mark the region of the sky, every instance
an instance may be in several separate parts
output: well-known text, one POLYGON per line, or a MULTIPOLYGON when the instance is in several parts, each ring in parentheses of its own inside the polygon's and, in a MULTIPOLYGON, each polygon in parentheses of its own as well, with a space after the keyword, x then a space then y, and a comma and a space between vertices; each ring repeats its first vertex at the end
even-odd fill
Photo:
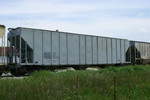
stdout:
POLYGON ((84 34, 102 36, 120 38, 138 41, 149 42, 150 42, 150 0, 0 0, 0 24, 4 25, 8 28, 25 27, 43 29, 54 30, 58 29, 60 31, 84 34))

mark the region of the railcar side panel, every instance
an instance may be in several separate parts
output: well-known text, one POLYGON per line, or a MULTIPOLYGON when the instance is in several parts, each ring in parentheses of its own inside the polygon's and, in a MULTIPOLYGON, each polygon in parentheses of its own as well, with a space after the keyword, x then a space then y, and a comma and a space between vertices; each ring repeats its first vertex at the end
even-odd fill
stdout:
POLYGON ((121 63, 125 63, 125 41, 123 40, 121 40, 121 63))
POLYGON ((79 65, 79 35, 71 34, 67 34, 68 36, 68 65, 79 65))
POLYGON ((136 54, 136 58, 139 58, 137 54, 140 50, 140 44, 139 43, 135 43, 135 48, 136 54))
POLYGON ((92 63, 92 37, 90 36, 86 36, 86 64, 87 64, 91 65, 92 63))
POLYGON ((80 35, 80 64, 83 65, 85 64, 86 52, 86 46, 85 48, 86 44, 85 37, 84 35, 80 35))
POLYGON ((52 42, 51 34, 52 36, 51 32, 47 31, 43 31, 43 61, 44 65, 51 65, 52 64, 51 61, 51 57, 52 59, 51 54, 51 40, 52 42))
POLYGON ((98 37, 98 64, 106 64, 107 63, 107 59, 106 61, 107 57, 106 49, 107 51, 106 46, 106 38, 98 37))
POLYGON ((148 44, 146 42, 146 59, 148 59, 148 44))
POLYGON ((143 48, 142 43, 139 43, 139 49, 141 56, 142 59, 143 57, 143 53, 142 52, 143 48))
POLYGON ((61 35, 57 32, 52 32, 52 65, 59 65, 60 64, 59 61, 60 63, 59 58, 60 58, 59 55, 60 57, 59 50, 60 50, 59 45, 60 45, 59 42, 60 44, 59 40, 60 42, 59 36, 61 35))
POLYGON ((43 51, 42 39, 43 41, 42 35, 43 37, 42 32, 43 31, 38 30, 34 30, 34 64, 37 65, 42 65, 43 64, 42 60, 43 62, 43 57, 42 56, 43 54, 42 49, 43 51), (40 40, 40 41, 39 42, 39 40, 40 40))
POLYGON ((97 37, 92 37, 92 41, 93 47, 92 48, 93 54, 92 52, 93 58, 92 56, 93 60, 93 64, 97 64, 98 62, 98 56, 97 51, 98 53, 98 49, 97 45, 98 47, 97 41, 97 37))
POLYGON ((107 64, 112 64, 112 46, 111 39, 109 38, 107 38, 107 64))
POLYGON ((120 41, 121 40, 117 39, 117 63, 121 63, 121 46, 120 41))
POLYGON ((22 29, 21 31, 21 35, 22 37, 27 43, 32 49, 33 47, 33 42, 34 44, 33 40, 33 36, 34 38, 33 34, 33 30, 29 29, 31 30, 27 29, 22 29))
POLYGON ((116 39, 112 39, 112 63, 115 64, 117 63, 117 51, 116 53, 117 50, 116 39))
POLYGON ((125 56, 126 62, 128 62, 129 63, 131 59, 131 50, 130 45, 128 40, 125 40, 125 56), (129 53, 128 51, 129 49, 129 53), (129 57, 129 58, 128 59, 128 57, 129 57))
POLYGON ((67 38, 66 33, 59 33, 60 35, 60 51, 59 49, 60 53, 60 65, 67 65, 67 38))

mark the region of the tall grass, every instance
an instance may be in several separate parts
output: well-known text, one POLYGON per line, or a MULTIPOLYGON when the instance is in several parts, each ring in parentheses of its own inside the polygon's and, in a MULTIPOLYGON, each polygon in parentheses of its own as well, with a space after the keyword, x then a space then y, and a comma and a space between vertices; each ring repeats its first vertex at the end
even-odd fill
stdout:
POLYGON ((112 67, 101 69, 98 71, 72 71, 62 72, 56 73, 48 71, 42 71, 33 73, 33 75, 23 79, 0 79, 0 100, 74 100, 78 99, 83 100, 113 100, 114 92, 114 76, 116 76, 116 96, 117 100, 149 100, 150 98, 150 66, 146 65, 148 66, 134 66, 116 67, 112 67))

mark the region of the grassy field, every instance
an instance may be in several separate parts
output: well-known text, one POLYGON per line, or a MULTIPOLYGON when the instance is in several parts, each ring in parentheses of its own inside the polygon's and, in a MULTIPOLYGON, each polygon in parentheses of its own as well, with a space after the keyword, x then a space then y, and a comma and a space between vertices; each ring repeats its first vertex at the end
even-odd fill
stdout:
POLYGON ((55 73, 57 72, 44 71, 36 72, 32 75, 24 79, 0 79, 0 100, 114 100, 114 93, 116 97, 116 100, 149 100, 150 98, 150 66, 148 65, 146 66, 134 66, 116 67, 112 67, 101 69, 98 71, 71 71, 63 72, 55 73), (114 82, 115 79, 115 84, 114 82))

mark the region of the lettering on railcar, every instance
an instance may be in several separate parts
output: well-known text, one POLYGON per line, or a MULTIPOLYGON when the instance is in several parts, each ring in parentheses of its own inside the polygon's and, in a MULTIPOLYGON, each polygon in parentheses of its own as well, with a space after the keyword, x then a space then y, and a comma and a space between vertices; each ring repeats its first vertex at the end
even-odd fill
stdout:
POLYGON ((52 57, 51 58, 51 53, 49 52, 44 52, 44 59, 51 59, 52 57))
POLYGON ((55 53, 57 52, 44 52, 44 59, 53 59, 51 58, 55 59, 58 59, 60 57, 55 53))

